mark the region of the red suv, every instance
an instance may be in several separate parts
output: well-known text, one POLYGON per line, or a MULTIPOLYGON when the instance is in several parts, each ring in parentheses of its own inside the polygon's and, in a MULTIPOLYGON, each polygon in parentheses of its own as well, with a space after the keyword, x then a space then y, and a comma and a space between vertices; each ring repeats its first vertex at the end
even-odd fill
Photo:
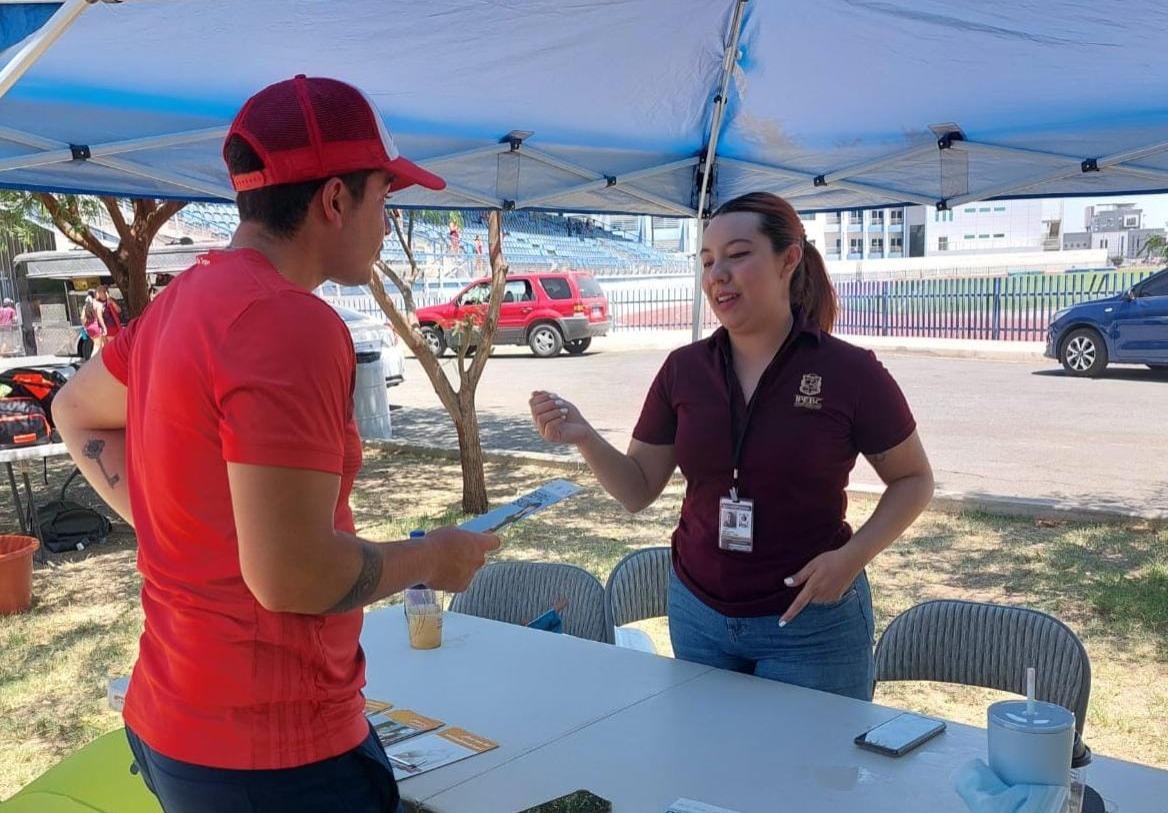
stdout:
MULTIPOLYGON (((605 336, 611 325, 608 302, 600 286, 590 274, 570 271, 511 274, 506 280, 494 344, 528 345, 537 357, 556 357, 564 348, 572 355, 582 354, 590 345, 593 336, 605 336)), ((490 292, 490 279, 484 278, 471 283, 449 303, 417 309, 417 318, 431 350, 440 357, 453 342, 452 327, 468 316, 485 314, 490 292)))

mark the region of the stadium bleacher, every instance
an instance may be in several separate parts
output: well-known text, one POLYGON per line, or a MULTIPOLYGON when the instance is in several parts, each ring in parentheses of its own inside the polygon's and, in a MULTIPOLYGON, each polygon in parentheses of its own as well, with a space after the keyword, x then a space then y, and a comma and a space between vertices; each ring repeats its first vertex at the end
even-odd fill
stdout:
MULTIPOLYGON (((514 270, 576 269, 588 271, 600 278, 689 272, 691 262, 681 253, 663 251, 616 234, 591 221, 549 213, 521 211, 503 213, 504 255, 514 270)), ((486 273, 486 256, 474 254, 474 239, 479 236, 485 252, 488 241, 485 213, 475 210, 459 210, 460 237, 457 251, 452 248, 447 226, 426 222, 414 222, 414 254, 418 262, 451 279, 472 278, 486 273)), ((238 216, 234 206, 193 202, 176 216, 176 224, 196 240, 227 240, 238 225, 238 216)), ((405 253, 392 234, 383 245, 383 258, 391 264, 406 263, 405 253)))

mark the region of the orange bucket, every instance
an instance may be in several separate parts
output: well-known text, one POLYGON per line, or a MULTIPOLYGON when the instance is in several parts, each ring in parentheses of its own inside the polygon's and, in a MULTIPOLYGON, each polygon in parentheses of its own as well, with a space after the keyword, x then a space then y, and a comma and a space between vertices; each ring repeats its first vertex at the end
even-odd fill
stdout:
POLYGON ((39 546, 39 541, 33 537, 18 535, 0 535, 0 614, 18 613, 27 610, 31 604, 32 588, 33 555, 39 546))

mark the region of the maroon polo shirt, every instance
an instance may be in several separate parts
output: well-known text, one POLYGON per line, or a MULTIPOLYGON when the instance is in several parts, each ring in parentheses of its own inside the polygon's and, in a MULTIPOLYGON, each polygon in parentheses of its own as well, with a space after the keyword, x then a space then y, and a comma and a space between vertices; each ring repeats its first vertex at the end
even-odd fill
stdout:
POLYGON ((673 562, 680 580, 706 604, 726 616, 745 617, 784 613, 799 591, 782 584, 818 554, 844 546, 853 533, 845 520, 847 503, 845 489, 858 454, 884 453, 910 437, 916 424, 900 388, 872 352, 847 343, 821 331, 798 314, 791 335, 764 373, 755 392, 750 422, 746 424, 747 404, 730 362, 730 341, 724 327, 707 339, 672 351, 652 384, 633 436, 647 444, 673 445, 687 485, 679 522, 672 538, 673 562), (718 545, 719 501, 730 493, 733 465, 732 425, 745 432, 739 471, 739 496, 754 500, 754 550, 749 553, 721 550, 718 545))

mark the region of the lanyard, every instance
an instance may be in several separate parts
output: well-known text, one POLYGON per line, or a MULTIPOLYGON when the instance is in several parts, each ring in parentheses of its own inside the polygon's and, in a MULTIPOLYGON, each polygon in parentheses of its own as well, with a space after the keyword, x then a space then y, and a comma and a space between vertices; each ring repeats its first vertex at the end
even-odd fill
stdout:
POLYGON ((734 398, 734 385, 736 378, 733 368, 732 356, 728 353, 725 357, 725 376, 730 412, 730 423, 732 456, 732 483, 730 491, 731 499, 737 503, 739 499, 739 470, 745 438, 747 434, 757 398, 753 396, 747 404, 745 422, 740 433, 737 427, 736 412, 734 398))
POLYGON ((732 466, 732 483, 730 491, 731 499, 736 502, 739 500, 740 466, 744 443, 762 384, 795 337, 797 328, 794 322, 785 339, 760 378, 753 395, 747 404, 744 424, 740 432, 736 426, 734 394, 734 384, 737 380, 734 372, 732 350, 727 349, 723 356, 725 367, 725 377, 730 413, 731 447, 733 451, 732 466))

